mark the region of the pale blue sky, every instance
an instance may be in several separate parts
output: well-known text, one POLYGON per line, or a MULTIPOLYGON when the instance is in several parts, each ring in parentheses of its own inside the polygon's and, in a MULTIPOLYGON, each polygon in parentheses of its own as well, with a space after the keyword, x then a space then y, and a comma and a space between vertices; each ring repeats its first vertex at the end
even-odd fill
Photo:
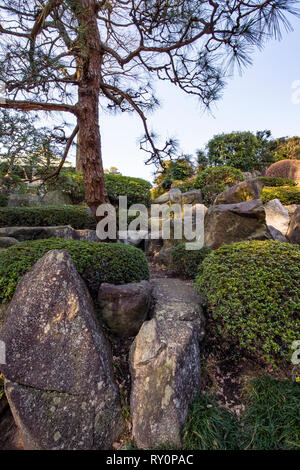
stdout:
MULTIPOLYGON (((179 139, 183 153, 195 154, 195 150, 204 146, 213 135, 224 132, 230 132, 234 130, 249 130, 255 132, 259 130, 270 129, 274 137, 300 135, 300 104, 292 103, 292 83, 300 78, 299 44, 300 40, 300 20, 293 20, 294 32, 288 34, 284 33, 282 42, 274 41, 268 43, 262 52, 257 51, 253 57, 253 65, 245 69, 241 77, 238 73, 229 82, 223 93, 223 97, 213 108, 213 116, 201 111, 197 99, 186 95, 173 85, 162 82, 157 83, 157 94, 161 102, 161 108, 152 114, 148 120, 152 128, 159 133, 162 138, 174 136, 179 139)), ((146 155, 143 151, 139 150, 138 141, 143 132, 141 122, 135 115, 125 114, 112 116, 106 114, 100 115, 100 128, 102 136, 103 159, 105 169, 116 165, 123 175, 141 177, 152 181, 153 167, 144 165, 146 155)))

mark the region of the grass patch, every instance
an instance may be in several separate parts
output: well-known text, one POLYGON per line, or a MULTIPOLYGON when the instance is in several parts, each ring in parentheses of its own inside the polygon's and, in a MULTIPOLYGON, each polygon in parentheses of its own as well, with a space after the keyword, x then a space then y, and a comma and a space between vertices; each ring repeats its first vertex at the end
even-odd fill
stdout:
POLYGON ((217 405, 214 396, 209 392, 204 395, 200 395, 197 400, 193 403, 188 420, 184 429, 183 438, 183 449, 188 450, 233 450, 238 448, 237 439, 237 430, 239 425, 236 417, 225 409, 217 405))
POLYGON ((300 450, 300 385, 291 381, 281 381, 268 377, 261 377, 249 382, 245 395, 246 411, 240 420, 224 408, 217 405, 214 396, 209 393, 199 396, 192 406, 189 417, 183 432, 183 449, 192 450, 300 450))

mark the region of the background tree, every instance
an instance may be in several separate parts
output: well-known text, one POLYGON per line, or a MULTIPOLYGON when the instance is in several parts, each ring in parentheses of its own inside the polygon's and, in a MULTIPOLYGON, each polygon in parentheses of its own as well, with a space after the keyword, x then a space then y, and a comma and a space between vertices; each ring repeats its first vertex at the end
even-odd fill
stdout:
POLYGON ((295 159, 300 160, 300 137, 296 136, 290 138, 284 137, 276 139, 272 142, 271 151, 274 156, 275 161, 278 161, 288 159, 295 159))
POLYGON ((255 134, 248 132, 234 132, 227 134, 222 134, 214 136, 207 144, 207 158, 210 165, 225 165, 237 168, 243 171, 260 170, 274 162, 274 158, 270 150, 271 136, 271 131, 262 131, 255 134))
POLYGON ((156 173, 154 182, 157 187, 156 190, 156 194, 159 194, 169 190, 171 188, 173 181, 184 181, 194 175, 195 169, 192 159, 192 155, 181 155, 181 156, 176 158, 176 159, 164 161, 160 169, 156 173))
POLYGON ((9 176, 13 173, 21 178, 30 182, 35 178, 40 177, 40 178, 47 177, 59 164, 64 153, 67 140, 64 127, 58 126, 51 130, 46 127, 38 127, 39 121, 37 114, 31 113, 19 113, 5 109, 0 111, 0 172, 9 176))
POLYGON ((113 166, 111 167, 109 168, 111 169, 106 169, 104 170, 105 174, 116 175, 121 175, 121 173, 118 169, 118 168, 113 166))
POLYGON ((43 2, 39 0, 1 0, 0 9, 1 56, 0 65, 0 79, 5 83, 8 94, 6 102, 0 103, 0 107, 17 109, 23 111, 56 111, 70 113, 75 117, 77 124, 68 143, 68 148, 79 130, 80 157, 83 170, 86 199, 94 214, 98 205, 107 200, 102 162, 99 123, 99 102, 112 110, 135 111, 141 117, 145 134, 140 144, 149 154, 148 162, 160 163, 172 150, 172 142, 167 141, 161 150, 157 148, 155 136, 148 128, 146 114, 158 104, 150 86, 154 78, 170 81, 186 93, 198 96, 203 104, 207 106, 219 97, 228 68, 235 62, 240 66, 249 65, 251 52, 271 37, 280 37, 280 25, 289 30, 286 13, 299 14, 296 0, 213 1, 185 0, 102 0, 50 0, 43 2))

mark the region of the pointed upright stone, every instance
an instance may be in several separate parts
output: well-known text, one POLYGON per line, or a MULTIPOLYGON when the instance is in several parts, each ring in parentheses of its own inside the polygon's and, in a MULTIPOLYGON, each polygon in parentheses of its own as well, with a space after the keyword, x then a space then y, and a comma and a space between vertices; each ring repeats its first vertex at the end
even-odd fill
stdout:
POLYGON ((119 436, 123 429, 123 424, 117 387, 113 379, 110 348, 96 320, 90 295, 69 254, 62 250, 54 250, 49 252, 35 264, 31 271, 25 275, 19 283, 14 296, 7 312, 0 338, 6 344, 6 364, 0 367, 5 377, 7 396, 16 422, 20 430, 25 448, 30 449, 107 449, 119 436))

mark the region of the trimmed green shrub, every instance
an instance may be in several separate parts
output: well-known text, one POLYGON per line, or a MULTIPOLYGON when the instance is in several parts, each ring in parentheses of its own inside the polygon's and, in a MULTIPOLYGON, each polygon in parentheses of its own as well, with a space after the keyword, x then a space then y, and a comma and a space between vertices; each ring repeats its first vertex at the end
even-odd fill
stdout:
POLYGON ((263 188, 261 198, 265 204, 267 202, 274 199, 279 199, 283 205, 300 204, 300 187, 290 187, 286 186, 284 187, 271 187, 263 188))
POLYGON ((120 175, 115 175, 105 174, 105 180, 107 192, 111 203, 114 204, 118 204, 119 202, 118 196, 127 196, 128 200, 128 206, 135 204, 143 204, 147 206, 150 204, 150 190, 152 186, 148 181, 138 178, 128 177, 120 175))
POLYGON ((13 226, 47 226, 70 225, 75 229, 83 229, 85 228, 94 229, 96 224, 94 217, 90 213, 87 207, 83 206, 69 206, 45 206, 23 207, 10 207, 0 208, 0 227, 13 226))
POLYGON ((144 253, 137 248, 119 243, 110 243, 77 241, 73 241, 55 238, 42 240, 22 242, 7 249, 0 252, 0 302, 5 302, 11 299, 15 291, 18 282, 26 272, 30 270, 36 261, 49 251, 55 249, 63 249, 67 251, 72 258, 79 273, 86 283, 93 298, 97 297, 99 287, 101 283, 106 282, 116 284, 124 284, 149 279, 149 271, 147 261, 144 253))
POLYGON ((196 290, 206 296, 208 314, 212 316, 215 332, 221 336, 223 340, 227 340, 235 345, 237 349, 250 351, 262 355, 271 362, 283 360, 290 362, 292 342, 300 339, 300 246, 270 241, 252 241, 237 243, 221 247, 207 256, 199 268, 199 274, 196 280, 196 290))
POLYGON ((289 178, 273 177, 262 177, 261 179, 266 187, 277 187, 288 186, 292 187, 297 186, 297 183, 293 180, 289 178))
MULTIPOLYGON (((129 177, 116 174, 105 174, 104 176, 108 195, 111 203, 115 205, 119 203, 118 196, 128 196, 128 205, 139 203, 142 204, 149 205, 150 199, 150 190, 152 186, 148 181, 138 178, 129 177)), ((49 179, 45 183, 45 190, 47 191, 59 189, 67 193, 75 204, 84 201, 85 196, 84 191, 83 174, 70 169, 68 170, 63 170, 58 177, 49 179)))
POLYGON ((191 279, 195 279, 198 273, 198 266, 211 251, 211 249, 207 247, 204 247, 199 250, 186 250, 186 246, 185 243, 180 243, 172 249, 171 256, 171 268, 177 273, 187 278, 191 279))
POLYGON ((228 166, 217 166, 207 168, 198 175, 197 176, 194 182, 194 189, 200 189, 202 192, 204 204, 208 205, 212 204, 216 196, 228 188, 235 185, 245 179, 241 170, 228 166))

